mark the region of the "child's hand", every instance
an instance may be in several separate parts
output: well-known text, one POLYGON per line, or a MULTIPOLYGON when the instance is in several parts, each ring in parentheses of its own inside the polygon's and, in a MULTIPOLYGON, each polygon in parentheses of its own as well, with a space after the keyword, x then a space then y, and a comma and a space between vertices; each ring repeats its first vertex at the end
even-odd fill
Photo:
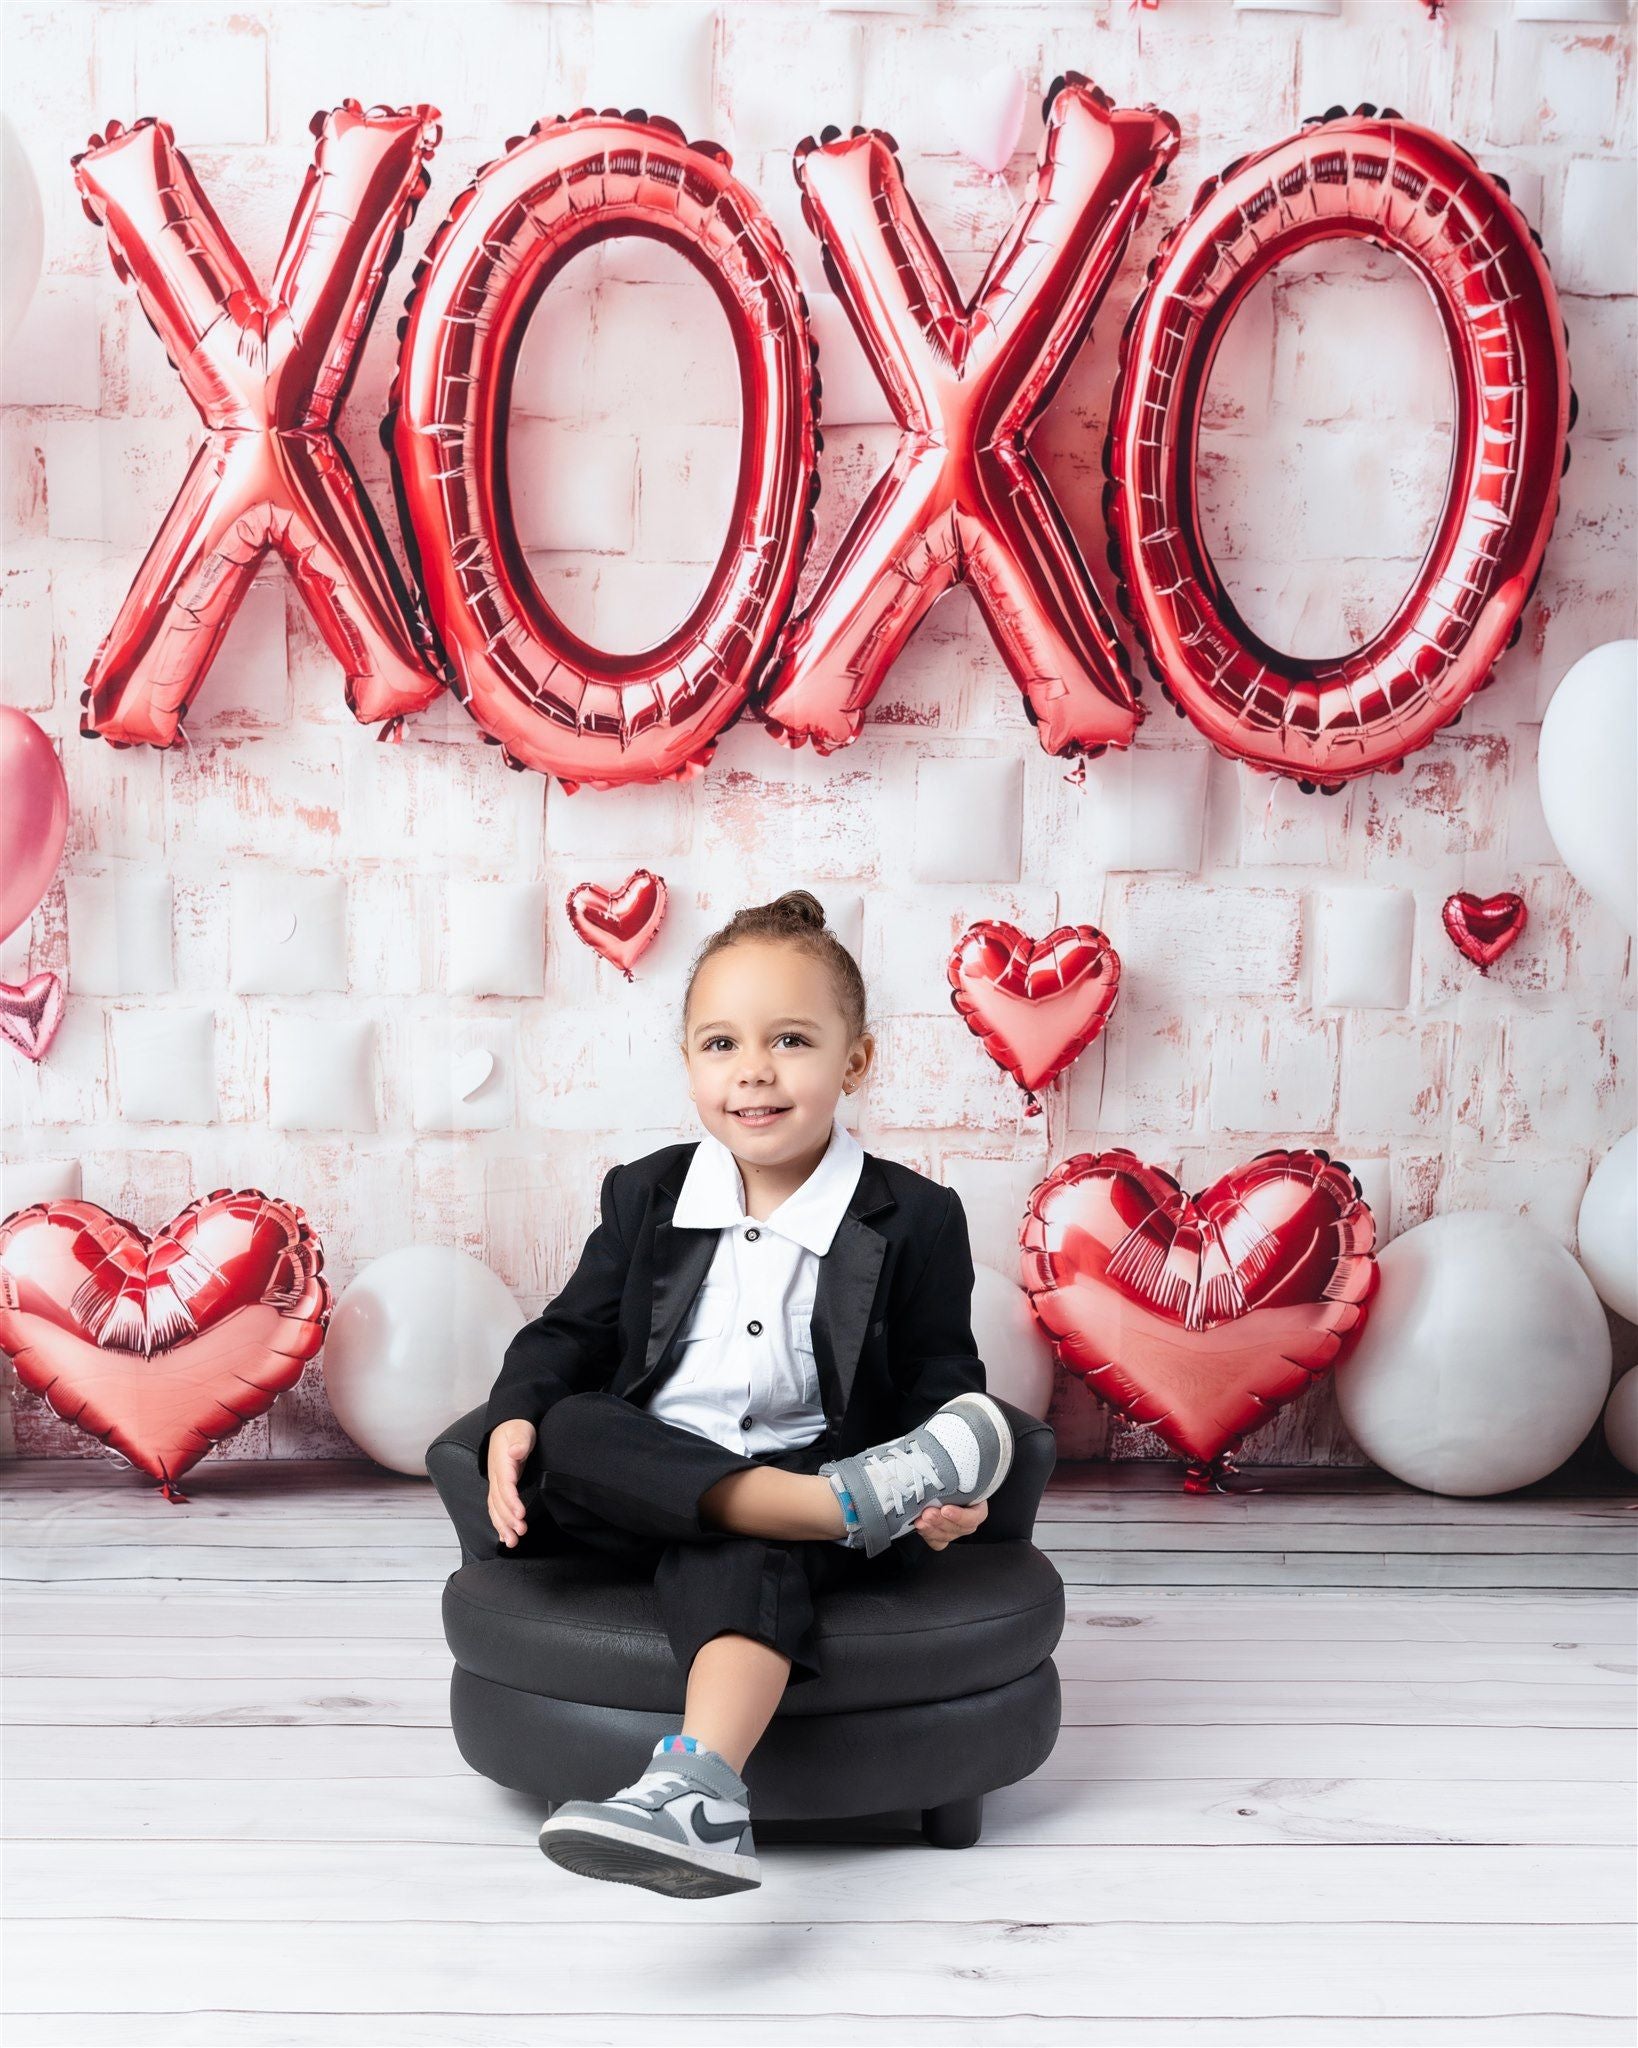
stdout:
POLYGON ((517 1483, 519 1471, 537 1439, 536 1426, 525 1419, 515 1418, 497 1426, 491 1433, 487 1459, 489 1484, 487 1505, 489 1516, 501 1539, 508 1547, 513 1547, 525 1531, 524 1511, 517 1483))
POLYGON ((988 1516, 988 1501, 981 1501, 970 1506, 947 1504, 927 1507, 916 1519, 913 1525, 930 1548, 941 1551, 951 1542, 976 1530, 988 1516))

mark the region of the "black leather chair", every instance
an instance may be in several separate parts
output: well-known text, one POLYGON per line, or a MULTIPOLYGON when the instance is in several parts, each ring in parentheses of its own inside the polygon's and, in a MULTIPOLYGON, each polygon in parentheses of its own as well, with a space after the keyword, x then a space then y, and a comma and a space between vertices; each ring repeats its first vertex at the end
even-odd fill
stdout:
MULTIPOLYGON (((819 1598, 823 1674, 790 1690, 744 1768, 756 1821, 832 1823, 920 1813, 921 1834, 937 1846, 965 1847, 979 1839, 984 1794, 1029 1776, 1053 1750, 1060 1725, 1060 1686, 1052 1656, 1064 1625, 1063 1580, 1032 1539, 1035 1516, 1057 1452, 1051 1427, 1004 1402, 1016 1438, 1013 1465, 980 1530, 909 1569, 892 1550, 875 1560, 867 1587, 834 1589, 819 1598)), ((686 1682, 657 1619, 650 1578, 617 1559, 585 1551, 504 1551, 486 1513, 487 1481, 475 1457, 486 1411, 480 1406, 448 1427, 427 1450, 428 1471, 456 1528, 463 1560, 444 1585, 442 1619, 454 1660, 449 1711, 459 1752, 474 1769, 549 1806, 570 1798, 601 1798, 639 1775, 660 1735, 680 1725, 686 1682)))

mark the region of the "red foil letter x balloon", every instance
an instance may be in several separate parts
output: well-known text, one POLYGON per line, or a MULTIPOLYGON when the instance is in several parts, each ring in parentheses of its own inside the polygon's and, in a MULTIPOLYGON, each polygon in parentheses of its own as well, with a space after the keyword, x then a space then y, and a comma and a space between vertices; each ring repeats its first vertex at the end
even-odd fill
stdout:
POLYGON ((871 132, 799 147, 794 162, 807 220, 822 242, 825 267, 904 429, 892 463, 867 496, 806 611, 791 625, 759 713, 779 737, 829 753, 857 738, 864 708, 927 609, 957 581, 967 580, 1050 755, 1094 754, 1130 743, 1140 716, 1127 655, 1023 437, 1044 408, 1081 340, 1179 139, 1177 122, 1159 109, 1117 110, 1098 88, 1071 72, 1048 98, 1046 138, 1028 199, 993 258, 971 308, 962 308, 953 279, 904 186, 891 138, 871 132))
POLYGON ((86 212, 107 229, 115 270, 136 285, 143 307, 209 430, 88 675, 80 729, 119 744, 169 745, 269 547, 282 555, 347 678, 347 702, 361 722, 372 722, 422 708, 441 688, 419 648, 405 587, 334 424, 404 227, 427 187, 426 163, 440 134, 431 107, 365 111, 351 101, 313 123, 319 145, 296 206, 269 297, 260 291, 163 122, 113 123, 73 164, 86 212))

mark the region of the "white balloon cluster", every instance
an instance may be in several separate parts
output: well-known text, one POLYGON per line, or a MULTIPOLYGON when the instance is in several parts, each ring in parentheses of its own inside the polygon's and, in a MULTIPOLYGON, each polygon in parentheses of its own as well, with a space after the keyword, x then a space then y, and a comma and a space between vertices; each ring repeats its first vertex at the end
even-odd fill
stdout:
MULTIPOLYGON (((481 1260, 453 1247, 414 1244, 378 1258, 361 1270, 341 1294, 330 1319, 321 1362, 330 1406, 342 1429, 377 1463, 404 1474, 425 1475, 425 1448, 451 1420, 486 1400, 509 1342, 527 1320, 503 1282, 481 1260)), ((1051 1344, 1017 1281, 985 1265, 976 1266, 972 1322, 979 1355, 986 1360, 989 1391, 1043 1419, 1052 1395, 1055 1367, 1051 1344)))
POLYGON ((1577 1448, 1597 1421, 1610 1386, 1611 1341, 1603 1311, 1588 1276, 1558 1241, 1525 1218, 1489 1212, 1456 1212, 1433 1218, 1390 1241, 1378 1255, 1380 1286, 1360 1340, 1336 1377, 1338 1405, 1344 1424, 1367 1457, 1409 1484, 1440 1494, 1474 1496, 1508 1491, 1546 1477, 1577 1448))
POLYGON ((29 160, 10 118, 0 113, 0 342, 9 342, 22 322, 38 281, 43 259, 43 218, 40 195, 29 160))
POLYGON ((425 1449, 451 1421, 486 1400, 509 1342, 526 1321, 504 1283, 482 1261, 454 1247, 422 1244, 405 1247, 373 1260, 345 1288, 331 1315, 321 1364, 331 1409, 344 1431, 376 1462, 406 1475, 426 1475, 425 1449))
MULTIPOLYGON (((1592 1175, 1579 1208, 1577 1245, 1582 1267, 1605 1305, 1628 1322, 1638 1323, 1638 1132, 1637 1128, 1618 1140, 1592 1175)), ((1604 1436, 1611 1452, 1625 1467, 1638 1473, 1638 1367, 1625 1373, 1611 1392, 1604 1413, 1604 1436)))
MULTIPOLYGON (((1579 1263, 1544 1231, 1520 1217, 1486 1213, 1447 1214, 1403 1233, 1379 1253, 1380 1287, 1360 1342, 1336 1379, 1343 1422, 1367 1456, 1409 1484, 1452 1495, 1504 1492, 1546 1477, 1580 1445, 1603 1411, 1606 1440, 1621 1462, 1638 1470, 1638 1368, 1610 1392, 1611 1340, 1602 1305, 1638 1323, 1638 1132, 1629 1132, 1612 1147, 1589 1181, 1578 1215, 1579 1263)), ((1638 641, 1626 640, 1595 648, 1573 665, 1553 696, 1542 726, 1538 773, 1543 810, 1553 841, 1575 880, 1629 932, 1638 927, 1638 641)))
POLYGON ((1554 693, 1542 723, 1538 760, 1538 780, 1544 815, 1554 843, 1575 880, 1629 932, 1638 929, 1638 639, 1612 642, 1589 651, 1571 667, 1554 693))

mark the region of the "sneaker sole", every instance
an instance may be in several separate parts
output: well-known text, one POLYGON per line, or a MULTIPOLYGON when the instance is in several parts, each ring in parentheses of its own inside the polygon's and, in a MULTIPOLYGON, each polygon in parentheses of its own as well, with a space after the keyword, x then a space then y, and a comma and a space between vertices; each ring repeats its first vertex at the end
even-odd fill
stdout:
POLYGON ((574 1873, 601 1880, 633 1884, 678 1897, 709 1897, 755 1888, 761 1883, 753 1858, 725 1854, 715 1861, 669 1852, 648 1839, 637 1838, 615 1824, 582 1819, 556 1826, 549 1820, 540 1831, 540 1848, 552 1862, 574 1873))

